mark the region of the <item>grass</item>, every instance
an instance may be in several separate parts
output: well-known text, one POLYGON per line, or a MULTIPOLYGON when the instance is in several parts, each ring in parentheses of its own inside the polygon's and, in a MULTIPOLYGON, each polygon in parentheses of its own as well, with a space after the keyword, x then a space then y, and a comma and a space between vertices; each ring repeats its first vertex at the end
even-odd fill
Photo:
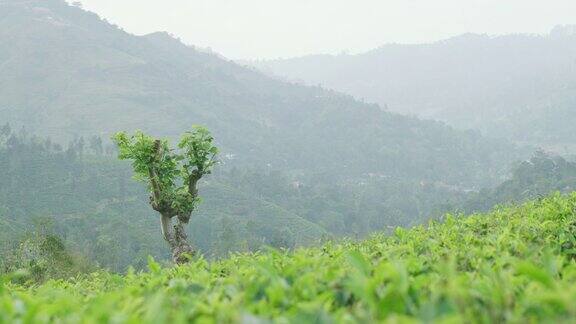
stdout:
POLYGON ((446 216, 445 220, 407 230, 399 229, 391 236, 378 235, 361 242, 330 243, 321 247, 299 249, 291 252, 272 250, 255 254, 238 254, 221 261, 209 262, 200 258, 185 266, 163 268, 151 258, 148 272, 120 275, 101 271, 73 279, 51 281, 38 285, 20 285, 12 283, 19 274, 4 278, 0 288, 0 322, 117 323, 177 323, 192 322, 297 323, 416 322, 479 323, 576 322, 576 194, 566 196, 556 195, 514 207, 500 207, 488 214, 463 217, 446 216))

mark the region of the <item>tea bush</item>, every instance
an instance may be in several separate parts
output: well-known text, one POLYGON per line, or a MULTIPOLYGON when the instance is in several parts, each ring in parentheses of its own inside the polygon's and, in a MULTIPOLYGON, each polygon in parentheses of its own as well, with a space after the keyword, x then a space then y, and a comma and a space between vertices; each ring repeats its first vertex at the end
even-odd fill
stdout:
POLYGON ((466 217, 448 215, 441 221, 410 229, 397 229, 392 236, 377 235, 362 242, 328 243, 321 247, 284 251, 272 250, 251 254, 235 254, 224 260, 209 262, 200 258, 185 266, 163 267, 150 258, 147 272, 120 275, 102 271, 67 280, 54 280, 38 285, 20 285, 23 272, 4 277, 0 286, 0 322, 121 323, 201 322, 287 323, 428 322, 477 323, 576 322, 576 194, 565 196, 557 194, 547 198, 529 202, 521 206, 499 207, 488 214, 479 214, 466 217))

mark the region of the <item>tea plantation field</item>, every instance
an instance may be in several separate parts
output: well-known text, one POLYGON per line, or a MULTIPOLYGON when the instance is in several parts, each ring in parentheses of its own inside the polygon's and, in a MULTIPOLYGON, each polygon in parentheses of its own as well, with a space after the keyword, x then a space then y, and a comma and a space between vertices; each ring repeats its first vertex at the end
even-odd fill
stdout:
POLYGON ((374 322, 417 323, 421 322, 478 323, 576 322, 576 194, 565 196, 556 195, 516 207, 501 207, 488 214, 465 216, 447 216, 442 221, 407 230, 399 229, 391 236, 376 236, 361 242, 329 243, 317 248, 304 248, 289 252, 271 250, 254 254, 233 255, 224 260, 210 262, 200 258, 188 265, 177 267, 161 267, 155 260, 149 259, 149 271, 142 273, 113 274, 103 271, 68 280, 49 281, 40 285, 18 284, 20 274, 2 278, 0 286, 0 323, 103 323, 181 323, 188 322, 211 323, 359 323, 374 322))

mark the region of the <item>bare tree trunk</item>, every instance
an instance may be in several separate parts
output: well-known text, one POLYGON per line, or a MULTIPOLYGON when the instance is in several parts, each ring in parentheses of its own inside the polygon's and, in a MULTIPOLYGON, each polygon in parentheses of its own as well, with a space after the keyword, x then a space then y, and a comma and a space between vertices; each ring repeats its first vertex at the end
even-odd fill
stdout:
POLYGON ((169 244, 171 248, 173 262, 177 264, 184 264, 188 262, 190 257, 194 255, 194 251, 190 244, 187 241, 187 236, 185 228, 186 222, 181 221, 179 217, 175 217, 177 218, 176 224, 173 225, 172 230, 170 230, 171 221, 171 217, 162 216, 161 220, 162 222, 162 231, 165 239, 169 244))

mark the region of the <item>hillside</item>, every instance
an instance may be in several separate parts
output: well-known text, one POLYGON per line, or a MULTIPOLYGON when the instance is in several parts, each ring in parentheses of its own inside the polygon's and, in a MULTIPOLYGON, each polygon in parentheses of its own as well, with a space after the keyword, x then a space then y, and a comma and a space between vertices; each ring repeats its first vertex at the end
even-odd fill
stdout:
MULTIPOLYGON (((95 137, 85 140, 80 139, 63 146, 44 139, 19 135, 7 127, 0 127, 0 208, 0 224, 4 230, 0 235, 0 258, 19 250, 18 244, 39 228, 62 239, 68 249, 98 265, 114 271, 124 271, 130 264, 138 269, 145 267, 147 254, 161 260, 166 259, 166 250, 158 225, 158 216, 150 207, 144 186, 132 180, 130 166, 117 159, 114 150, 104 149, 100 138, 95 137)), ((454 206, 473 193, 441 183, 381 176, 377 174, 363 176, 353 181, 337 182, 328 174, 316 174, 305 180, 295 182, 286 172, 255 168, 222 170, 218 169, 199 185, 203 202, 193 216, 189 227, 192 244, 207 258, 226 256, 231 251, 255 251, 267 246, 290 248, 315 244, 325 239, 344 236, 360 238, 372 233, 400 226, 407 227, 420 224, 454 206)))
POLYGON ((263 167, 284 170, 302 178, 311 173, 324 172, 338 179, 355 179, 361 175, 369 173, 419 180, 425 179, 472 187, 497 184, 505 172, 505 165, 518 158, 518 151, 506 143, 487 140, 472 132, 458 132, 443 124, 395 115, 335 92, 278 81, 213 54, 183 44, 166 33, 156 33, 140 37, 129 34, 90 13, 59 0, 28 1, 7 0, 0 3, 3 14, 0 18, 0 121, 9 122, 16 130, 25 125, 27 131, 42 136, 47 136, 60 143, 82 136, 99 135, 106 140, 115 131, 140 129, 158 136, 176 136, 194 124, 204 124, 214 133, 229 166, 263 167))
POLYGON ((316 55, 290 59, 248 62, 263 71, 283 79, 296 80, 312 85, 319 85, 349 94, 369 102, 374 102, 393 111, 441 120, 460 128, 475 128, 493 136, 500 136, 520 142, 547 146, 559 152, 576 152, 573 142, 576 138, 571 126, 576 122, 574 111, 576 106, 576 34, 573 26, 558 26, 548 36, 521 34, 498 36, 467 34, 434 43, 409 45, 395 44, 386 45, 368 52, 354 55, 316 55))
MULTIPOLYGON (((315 185, 292 182, 286 174, 258 169, 218 171, 202 182, 200 192, 203 202, 192 219, 190 227, 192 244, 207 258, 222 257, 233 251, 255 251, 267 246, 291 248, 316 244, 328 238, 341 237, 363 237, 374 231, 388 230, 397 226, 411 227, 453 210, 486 211, 496 204, 523 202, 556 191, 569 192, 576 188, 576 163, 539 153, 529 160, 516 163, 510 179, 493 188, 464 192, 452 187, 436 183, 417 183, 390 178, 364 177, 357 182, 340 185, 317 176, 309 181, 315 185)), ((148 206, 146 193, 142 185, 132 180, 129 166, 104 153, 94 137, 83 146, 78 142, 73 142, 65 149, 44 140, 21 138, 11 134, 3 147, 0 135, 0 226, 0 258, 17 252, 19 244, 39 228, 60 238, 69 250, 98 265, 116 271, 123 271, 130 265, 140 269, 145 267, 148 254, 163 260, 168 256, 158 226, 158 216, 148 206)))
POLYGON ((559 156, 549 156, 542 152, 537 152, 532 158, 518 163, 513 167, 512 174, 510 178, 494 188, 487 188, 471 194, 467 196, 461 206, 462 210, 469 212, 478 212, 490 210, 493 206, 502 204, 519 203, 527 200, 540 198, 548 195, 553 192, 569 193, 576 190, 576 162, 568 161, 559 156))
POLYGON ((141 36, 131 35, 91 13, 57 0, 0 0, 0 168, 0 223, 11 230, 0 233, 0 241, 18 242, 39 223, 45 223, 72 250, 97 264, 115 271, 124 271, 128 265, 144 268, 147 254, 164 261, 165 249, 157 224, 158 216, 149 208, 144 187, 132 182, 128 166, 116 160, 116 150, 109 141, 111 133, 139 128, 155 136, 174 137, 189 129, 192 124, 203 124, 211 130, 222 152, 216 172, 201 184, 200 194, 204 201, 189 225, 192 243, 207 257, 222 257, 230 251, 255 251, 266 245, 291 247, 314 244, 328 237, 363 237, 376 230, 416 225, 430 219, 432 212, 461 199, 468 192, 495 186, 507 178, 509 165, 530 151, 502 141, 486 138, 473 131, 458 131, 442 123, 390 113, 337 92, 280 81, 197 48, 185 45, 165 32, 141 36))
MULTIPOLYGON (((512 4, 455 4, 357 2, 254 3, 200 0, 184 2, 81 0, 0 0, 0 323, 247 323, 576 323, 576 51, 576 25, 560 25, 546 35, 521 34, 498 36, 467 34, 428 44, 390 44, 360 54, 320 55, 252 62, 227 58, 213 50, 188 44, 171 33, 233 55, 299 52, 345 45, 364 49, 379 38, 425 39, 439 33, 489 25, 489 30, 500 30, 509 24, 539 27, 512 4)), ((542 5, 555 19, 570 11, 542 5)), ((536 18, 543 13, 530 6, 536 18)))
MULTIPOLYGON (((95 264, 116 271, 124 271, 129 266, 144 268, 147 255, 152 255, 161 261, 168 255, 158 225, 159 217, 148 205, 145 187, 133 180, 130 166, 117 160, 115 156, 98 154, 98 146, 86 145, 85 149, 77 141, 65 149, 45 140, 19 137, 13 134, 4 137, 0 128, 0 195, 0 259, 31 232, 41 227, 61 238, 69 249, 85 257, 95 264)), ((282 208, 271 199, 261 198, 236 186, 228 184, 227 176, 210 177, 202 182, 200 190, 203 202, 190 222, 191 240, 199 252, 209 257, 226 255, 231 251, 256 250, 264 245, 279 247, 289 247, 313 244, 330 235, 323 227, 298 215, 289 206, 282 208)))
POLYGON ((300 249, 292 253, 273 250, 256 254, 239 254, 218 262, 209 262, 199 259, 186 266, 162 268, 150 258, 148 272, 119 275, 101 272, 65 281, 52 281, 36 286, 27 286, 25 272, 2 277, 0 285, 0 322, 30 321, 40 323, 55 321, 175 323, 195 321, 210 322, 264 322, 271 320, 282 322, 373 322, 380 321, 403 322, 573 322, 576 318, 576 309, 573 302, 576 297, 576 193, 569 196, 557 195, 517 207, 499 208, 488 214, 465 217, 446 217, 444 222, 407 230, 398 229, 392 236, 376 236, 363 242, 333 243, 318 248, 300 249))

